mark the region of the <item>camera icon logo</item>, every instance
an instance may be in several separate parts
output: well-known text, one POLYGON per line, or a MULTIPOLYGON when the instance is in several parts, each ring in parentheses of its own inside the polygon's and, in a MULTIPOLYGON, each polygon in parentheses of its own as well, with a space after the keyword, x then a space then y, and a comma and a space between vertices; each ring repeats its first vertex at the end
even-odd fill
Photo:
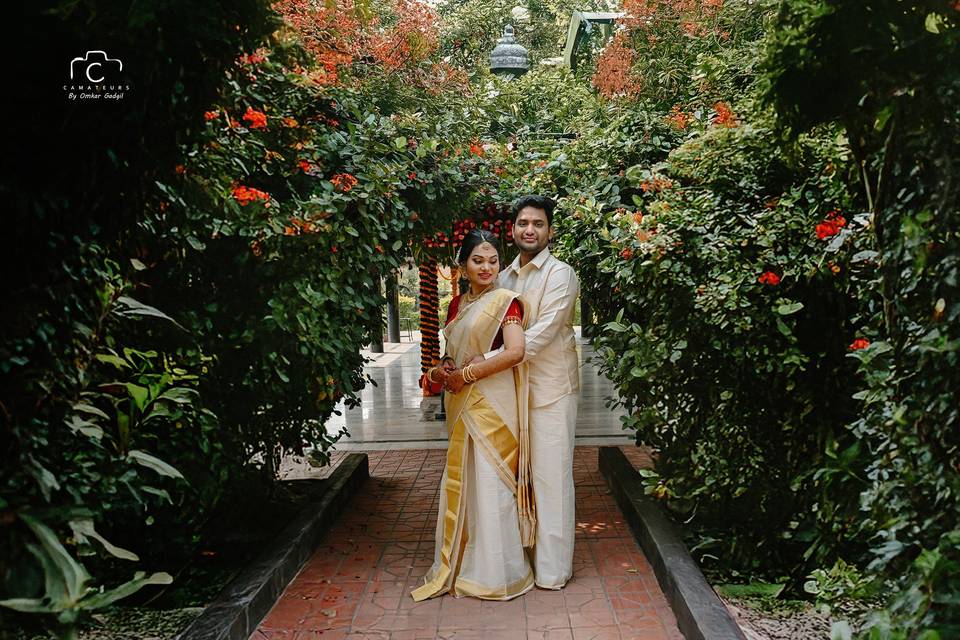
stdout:
POLYGON ((104 51, 95 50, 93 51, 87 51, 84 57, 77 57, 72 60, 70 64, 70 79, 72 80, 82 74, 90 83, 100 83, 104 81, 106 74, 110 74, 114 69, 118 74, 123 68, 122 60, 116 59, 110 59, 104 51))

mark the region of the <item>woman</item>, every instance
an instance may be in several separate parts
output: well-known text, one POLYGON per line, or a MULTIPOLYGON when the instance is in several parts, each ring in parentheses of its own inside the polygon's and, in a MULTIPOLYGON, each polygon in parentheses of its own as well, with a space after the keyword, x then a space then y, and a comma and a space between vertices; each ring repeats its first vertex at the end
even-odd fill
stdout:
POLYGON ((489 231, 474 229, 466 235, 457 259, 470 284, 470 290, 452 300, 445 328, 447 352, 442 366, 427 371, 428 381, 444 383, 449 444, 445 469, 442 477, 434 563, 424 578, 425 584, 411 592, 414 599, 418 601, 448 593, 494 600, 509 600, 534 587, 534 578, 524 547, 532 546, 535 529, 533 496, 529 467, 526 364, 520 364, 524 356, 523 303, 515 292, 495 288, 500 262, 497 237, 489 231), (478 364, 463 366, 476 355, 504 346, 504 351, 478 364))

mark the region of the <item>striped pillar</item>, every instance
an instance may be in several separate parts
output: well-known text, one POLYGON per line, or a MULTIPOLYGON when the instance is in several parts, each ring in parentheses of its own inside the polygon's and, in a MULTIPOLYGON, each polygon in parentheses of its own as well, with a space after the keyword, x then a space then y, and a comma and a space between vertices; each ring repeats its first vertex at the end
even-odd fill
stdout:
MULTIPOLYGON (((435 366, 439 362, 440 356, 439 348, 438 287, 437 263, 435 259, 430 259, 419 266, 420 287, 421 370, 424 374, 428 368, 435 366)), ((428 388, 424 387, 424 396, 432 395, 428 388)))

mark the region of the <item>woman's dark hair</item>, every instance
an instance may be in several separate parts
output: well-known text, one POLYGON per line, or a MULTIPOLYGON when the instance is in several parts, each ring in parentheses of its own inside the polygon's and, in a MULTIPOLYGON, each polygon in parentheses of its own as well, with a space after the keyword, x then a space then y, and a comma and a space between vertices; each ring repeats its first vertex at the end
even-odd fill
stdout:
POLYGON ((545 211, 546 217, 548 222, 548 226, 552 225, 553 214, 556 204, 553 200, 545 196, 535 195, 522 195, 511 204, 511 213, 512 219, 515 223, 519 212, 526 207, 533 207, 545 211))
POLYGON ((498 237, 492 232, 487 230, 474 228, 467 233, 462 242, 457 258, 457 262, 461 264, 465 263, 476 247, 486 242, 490 243, 496 250, 499 258, 503 258, 498 237))

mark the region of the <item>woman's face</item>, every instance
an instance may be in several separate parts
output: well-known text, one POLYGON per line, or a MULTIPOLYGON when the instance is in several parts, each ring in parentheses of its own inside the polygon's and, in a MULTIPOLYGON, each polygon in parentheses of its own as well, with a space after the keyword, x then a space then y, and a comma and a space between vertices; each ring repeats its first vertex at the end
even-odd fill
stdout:
POLYGON ((475 248, 467 259, 465 266, 466 279, 477 289, 482 289, 493 283, 499 273, 500 267, 497 250, 490 244, 485 242, 475 248))

